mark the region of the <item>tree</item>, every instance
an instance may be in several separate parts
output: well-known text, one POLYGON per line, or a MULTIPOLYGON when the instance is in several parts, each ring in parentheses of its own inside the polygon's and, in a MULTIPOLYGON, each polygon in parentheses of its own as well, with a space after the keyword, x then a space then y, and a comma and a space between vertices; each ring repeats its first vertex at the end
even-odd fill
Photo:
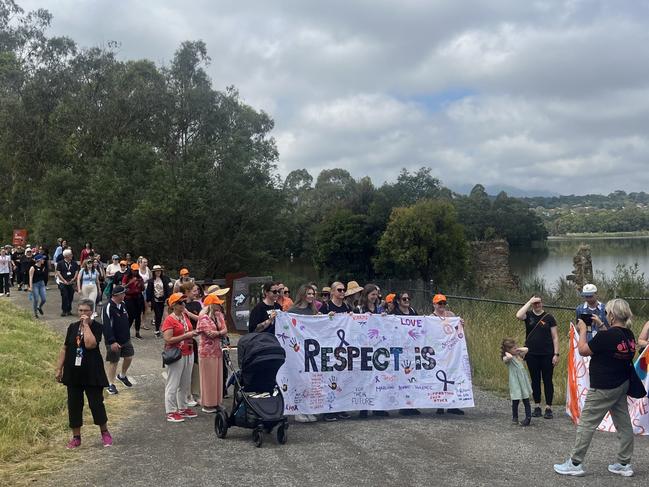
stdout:
POLYGON ((405 279, 420 278, 427 281, 432 279, 441 284, 449 284, 455 280, 462 279, 467 269, 467 246, 462 227, 457 221, 454 206, 448 202, 437 200, 423 200, 410 207, 394 208, 386 229, 378 243, 378 254, 374 262, 377 272, 388 277, 405 279))

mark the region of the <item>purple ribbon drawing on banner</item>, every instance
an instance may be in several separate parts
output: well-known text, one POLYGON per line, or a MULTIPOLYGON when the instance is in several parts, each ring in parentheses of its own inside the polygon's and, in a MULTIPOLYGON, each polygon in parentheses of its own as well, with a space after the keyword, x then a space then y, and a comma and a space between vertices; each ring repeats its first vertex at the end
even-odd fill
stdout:
POLYGON ((341 341, 338 347, 350 346, 350 345, 345 339, 345 331, 342 329, 338 329, 336 333, 338 337, 341 341))
POLYGON ((451 380, 447 380, 447 375, 445 371, 443 370, 438 370, 436 374, 437 379, 444 384, 443 389, 444 392, 447 392, 448 388, 448 384, 453 384, 456 382, 451 380))

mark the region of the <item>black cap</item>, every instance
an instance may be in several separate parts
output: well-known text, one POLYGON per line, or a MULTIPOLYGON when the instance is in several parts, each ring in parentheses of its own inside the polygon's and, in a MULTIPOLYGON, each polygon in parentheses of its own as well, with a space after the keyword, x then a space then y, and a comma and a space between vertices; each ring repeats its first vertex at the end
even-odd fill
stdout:
POLYGON ((120 285, 118 285, 113 287, 111 295, 113 296, 121 294, 124 294, 126 291, 125 287, 120 285))

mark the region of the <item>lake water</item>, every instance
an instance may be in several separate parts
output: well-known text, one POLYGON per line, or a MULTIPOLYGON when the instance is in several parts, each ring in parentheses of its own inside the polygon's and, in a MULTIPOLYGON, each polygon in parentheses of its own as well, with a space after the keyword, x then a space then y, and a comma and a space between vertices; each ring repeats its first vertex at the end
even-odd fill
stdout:
POLYGON ((649 237, 627 238, 569 238, 548 240, 546 247, 539 249, 512 249, 510 253, 510 264, 512 272, 524 280, 537 276, 544 279, 548 285, 554 285, 560 277, 564 277, 573 271, 573 258, 581 243, 590 245, 594 272, 601 271, 608 275, 612 275, 617 265, 622 264, 631 266, 637 263, 641 272, 649 273, 649 237))

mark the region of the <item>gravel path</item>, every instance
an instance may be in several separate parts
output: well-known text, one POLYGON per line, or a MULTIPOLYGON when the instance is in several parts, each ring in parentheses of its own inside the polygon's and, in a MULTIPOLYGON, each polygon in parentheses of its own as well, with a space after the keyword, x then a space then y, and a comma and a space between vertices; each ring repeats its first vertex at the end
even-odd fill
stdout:
MULTIPOLYGON (((177 425, 164 421, 163 393, 164 385, 159 356, 162 342, 149 331, 143 331, 144 341, 135 340, 136 354, 129 376, 137 383, 131 390, 119 386, 120 393, 133 397, 134 409, 121 424, 110 424, 115 446, 109 449, 102 448, 98 437, 94 439, 94 426, 85 428, 84 444, 78 451, 78 460, 56 475, 33 483, 37 485, 67 486, 112 485, 140 486, 159 485, 171 486, 264 485, 300 486, 307 485, 472 485, 571 485, 606 486, 628 484, 634 480, 617 477, 606 471, 607 464, 614 462, 616 445, 615 435, 597 432, 584 467, 588 475, 582 478, 563 478, 553 472, 552 464, 564 461, 574 440, 575 428, 559 407, 555 409, 555 420, 535 419, 529 429, 510 425, 510 401, 480 390, 475 390, 476 407, 468 410, 466 416, 438 415, 431 409, 416 417, 401 417, 394 413, 388 418, 354 419, 332 423, 290 424, 287 445, 278 445, 273 437, 267 436, 262 448, 255 448, 251 440, 251 430, 231 428, 226 439, 218 440, 213 432, 214 415, 200 413, 198 418, 177 425)), ((43 322, 62 334, 71 320, 59 317, 60 294, 50 285, 43 322)), ((637 437, 635 445, 635 482, 649 471, 644 464, 649 448, 648 437, 637 437)), ((14 291, 10 300, 19 306, 32 308, 26 294, 14 291)))

